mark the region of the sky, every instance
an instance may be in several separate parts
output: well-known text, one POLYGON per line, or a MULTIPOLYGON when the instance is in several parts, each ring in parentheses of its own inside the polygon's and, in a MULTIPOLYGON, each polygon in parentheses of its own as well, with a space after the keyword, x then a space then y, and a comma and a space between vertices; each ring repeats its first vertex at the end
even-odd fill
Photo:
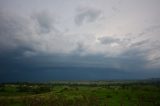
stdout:
POLYGON ((62 80, 95 80, 118 79, 138 79, 160 77, 160 0, 0 0, 0 82, 29 81, 39 81, 62 80))

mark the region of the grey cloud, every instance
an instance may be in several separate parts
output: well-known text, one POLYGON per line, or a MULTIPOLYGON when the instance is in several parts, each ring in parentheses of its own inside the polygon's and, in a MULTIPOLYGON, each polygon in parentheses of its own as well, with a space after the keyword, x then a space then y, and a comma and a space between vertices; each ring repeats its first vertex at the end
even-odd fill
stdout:
POLYGON ((146 40, 138 41, 136 42, 131 44, 130 47, 138 47, 143 46, 151 41, 149 40, 151 39, 144 39, 146 40))
POLYGON ((28 57, 29 56, 34 56, 42 52, 48 54, 57 54, 55 53, 67 54, 71 52, 75 48, 76 44, 75 45, 76 40, 80 40, 72 37, 74 37, 75 36, 70 36, 64 33, 62 28, 61 31, 57 29, 57 24, 54 20, 54 15, 53 17, 47 12, 34 13, 30 15, 31 14, 26 14, 25 18, 24 16, 22 16, 13 14, 5 13, 0 15, 0 52, 5 52, 16 51, 17 49, 26 48, 28 49, 24 50, 26 49, 23 49, 23 53, 21 52, 24 56, 28 57))
POLYGON ((152 32, 157 30, 160 29, 160 25, 153 25, 147 28, 143 31, 138 34, 140 36, 145 35, 152 32))
POLYGON ((38 24, 39 32, 40 33, 48 33, 52 30, 57 31, 57 30, 54 25, 55 23, 55 21, 53 17, 51 17, 49 13, 45 11, 42 12, 33 14, 32 17, 36 22, 38 24))
POLYGON ((10 81, 24 79, 35 79, 39 80, 50 79, 50 80, 57 79, 78 79, 82 78, 95 80, 96 78, 100 79, 111 78, 130 78, 133 74, 133 78, 137 78, 137 76, 146 77, 146 76, 151 77, 160 76, 160 40, 159 33, 160 29, 159 22, 159 5, 153 1, 148 2, 144 0, 142 2, 122 0, 115 1, 113 0, 87 0, 72 2, 57 0, 49 0, 41 2, 35 2, 30 0, 26 2, 23 1, 19 3, 18 1, 10 2, 7 0, 4 2, 0 1, 0 11, 4 11, 6 12, 0 13, 0 80, 10 81), (111 36, 97 38, 99 34, 105 35, 107 34, 111 34, 111 36), (76 9, 81 5, 90 7, 76 9), (150 6, 150 2, 157 5, 150 6), (35 10, 39 12, 33 13, 35 10), (67 27, 68 31, 64 31, 67 27), (146 28, 148 24, 149 28, 146 28), (90 35, 87 33, 93 33, 90 35), (156 66, 158 70, 155 70, 156 66), (48 11, 43 11, 44 9, 48 11))
POLYGON ((139 69, 145 69, 147 65, 149 65, 151 69, 152 68, 159 65, 159 60, 158 56, 159 50, 159 46, 154 45, 154 43, 152 39, 145 37, 140 38, 140 37, 137 36, 137 38, 131 37, 128 40, 126 37, 123 39, 116 38, 112 37, 104 36, 106 37, 101 37, 97 39, 103 44, 108 45, 115 43, 119 44, 119 46, 121 46, 123 50, 122 50, 121 54, 116 57, 117 58, 122 58, 118 64, 119 66, 123 66, 127 69, 130 69, 130 67, 134 67, 134 66, 138 68, 139 69), (151 60, 148 61, 148 57, 150 59, 151 57, 151 60), (152 65, 154 67, 151 67, 151 63, 152 65), (153 52, 153 51, 157 50, 155 51, 157 52, 153 52), (152 52, 150 52, 151 50, 152 52))
POLYGON ((106 36, 105 37, 101 37, 97 39, 103 44, 108 44, 115 43, 119 43, 120 41, 120 39, 115 38, 106 36))
MULTIPOLYGON (((88 51, 90 45, 86 44, 84 43, 86 42, 80 41, 79 41, 75 43, 76 46, 74 50, 73 50, 71 54, 73 55, 82 56, 88 55, 92 55, 92 53, 88 51)), ((88 40, 88 42, 89 42, 89 41, 88 40)))
POLYGON ((75 54, 79 54, 83 53, 85 49, 83 43, 77 43, 77 47, 75 51, 74 52, 75 54))
POLYGON ((158 22, 157 24, 151 25, 143 31, 137 35, 145 40, 142 40, 138 42, 133 43, 131 46, 134 47, 140 47, 138 48, 146 51, 142 53, 145 55, 145 58, 147 62, 146 67, 149 68, 159 68, 160 64, 160 58, 159 60, 160 54, 159 56, 160 52, 160 49, 159 51, 160 46, 160 42, 159 44, 160 40, 159 42, 160 36, 159 37, 160 26, 158 22))
MULTIPOLYGON (((140 77, 146 77, 143 75, 147 73, 142 69, 143 70, 136 69, 137 65, 141 66, 141 62, 136 61, 133 59, 108 58, 104 58, 104 57, 99 55, 95 56, 89 56, 79 57, 75 55, 76 56, 61 56, 57 55, 53 56, 48 56, 40 55, 36 57, 24 59, 22 58, 17 61, 15 61, 15 59, 9 58, 17 55, 15 55, 9 56, 5 53, 6 58, 4 57, 0 57, 1 70, 0 73, 1 74, 0 81, 19 81, 17 80, 24 81, 31 81, 57 80, 63 80, 70 79, 75 80, 75 79, 79 80, 81 79, 83 80, 90 79, 94 80, 98 78, 99 80, 107 78, 108 79, 121 78, 137 78, 137 74, 140 77), (124 67, 117 68, 113 65, 117 65, 115 64, 119 64, 124 67), (128 71, 126 71, 127 66, 128 67, 128 71), (135 68, 130 68, 130 67, 134 67, 135 68), (138 64, 135 63, 140 63, 138 64), (141 73, 140 75, 138 74, 141 73)), ((146 75, 150 76, 150 73, 154 76, 159 76, 160 74, 159 72, 155 73, 152 73, 152 70, 151 72, 146 75)))
POLYGON ((136 71, 136 70, 140 72, 140 71, 144 71, 145 69, 145 65, 149 63, 148 62, 146 59, 146 52, 148 51, 134 48, 130 48, 128 49, 119 56, 121 58, 123 59, 121 60, 124 60, 119 63, 128 70, 131 70, 131 67, 135 69, 133 70, 136 71))
POLYGON ((91 23, 95 21, 100 17, 101 13, 101 11, 96 9, 90 8, 82 8, 80 9, 79 9, 77 14, 75 18, 75 21, 76 25, 81 25, 85 23, 91 23))
POLYGON ((17 48, 18 47, 24 47, 28 46, 24 41, 25 35, 32 35, 32 31, 30 29, 28 25, 28 20, 24 19, 24 18, 9 14, 9 15, 6 13, 1 12, 0 19, 0 46, 1 52, 4 51, 5 51, 17 48))
POLYGON ((2 11, 1 10, 0 21, 0 52, 7 52, 12 51, 23 48, 27 48, 26 50, 22 49, 24 50, 24 55, 30 55, 35 53, 32 52, 37 51, 41 51, 41 49, 45 49, 48 47, 45 45, 49 45, 48 43, 51 43, 51 39, 50 42, 46 41, 49 39, 54 37, 52 36, 54 36, 59 33, 57 29, 56 30, 54 21, 47 12, 34 13, 33 15, 20 16, 20 15, 6 13, 2 11), (47 36, 42 37, 43 34, 47 34, 47 36), (29 48, 31 51, 27 52, 29 48), (49 33, 52 32, 52 33, 50 36, 49 33))

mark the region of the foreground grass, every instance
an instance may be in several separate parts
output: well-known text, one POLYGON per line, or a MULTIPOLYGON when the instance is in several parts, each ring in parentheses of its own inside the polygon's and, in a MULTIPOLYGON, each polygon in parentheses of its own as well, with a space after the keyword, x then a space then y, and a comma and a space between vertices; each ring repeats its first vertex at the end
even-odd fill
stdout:
POLYGON ((2 87, 1 86, 0 97, 0 106, 160 106, 160 89, 159 85, 146 84, 146 85, 135 84, 127 85, 120 84, 108 85, 71 85, 67 84, 63 85, 39 85, 33 84, 35 85, 26 85, 22 87, 19 87, 19 85, 6 85, 2 87))

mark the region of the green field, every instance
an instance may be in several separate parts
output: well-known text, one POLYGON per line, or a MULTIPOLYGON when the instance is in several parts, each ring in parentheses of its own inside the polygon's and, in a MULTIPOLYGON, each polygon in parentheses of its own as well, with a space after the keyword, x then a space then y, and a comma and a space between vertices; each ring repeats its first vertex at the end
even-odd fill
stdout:
POLYGON ((91 83, 93 82, 73 82, 75 83, 69 82, 65 82, 61 83, 57 82, 58 83, 47 83, 43 84, 31 83, 23 83, 5 84, 1 84, 0 87, 0 106, 160 106, 160 84, 158 83, 141 83, 133 82, 135 83, 106 82, 105 83, 101 82, 91 83))

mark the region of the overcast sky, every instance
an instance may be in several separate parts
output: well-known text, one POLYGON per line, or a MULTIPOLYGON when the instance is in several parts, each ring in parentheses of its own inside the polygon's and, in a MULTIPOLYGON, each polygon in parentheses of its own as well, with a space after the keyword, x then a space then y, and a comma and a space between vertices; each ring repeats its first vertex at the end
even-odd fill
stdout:
POLYGON ((160 0, 0 0, 0 81, 34 80, 38 80, 43 77, 44 80, 65 79, 99 79, 118 78, 116 79, 133 78, 141 78, 160 77, 160 0))

